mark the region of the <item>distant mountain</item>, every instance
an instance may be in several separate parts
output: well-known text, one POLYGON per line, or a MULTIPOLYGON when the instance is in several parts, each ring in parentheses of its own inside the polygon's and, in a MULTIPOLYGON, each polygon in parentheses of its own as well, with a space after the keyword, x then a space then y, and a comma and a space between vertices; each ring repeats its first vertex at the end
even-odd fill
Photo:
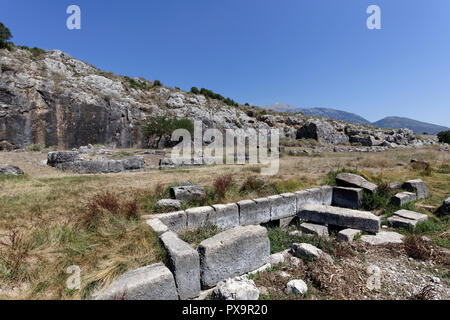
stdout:
POLYGON ((278 102, 264 107, 266 109, 270 109, 275 111, 284 112, 296 113, 300 112, 308 116, 318 116, 336 120, 361 124, 367 124, 382 128, 390 128, 395 129, 408 128, 412 130, 417 134, 422 134, 425 132, 429 134, 436 134, 442 131, 450 130, 450 128, 443 126, 427 123, 403 117, 388 117, 373 123, 356 114, 330 108, 302 108, 283 103, 278 102))
POLYGON ((318 116, 332 119, 361 124, 370 124, 370 122, 362 117, 356 114, 351 113, 344 111, 328 108, 301 108, 282 103, 274 103, 263 108, 270 109, 275 111, 284 112, 288 112, 295 113, 300 112, 308 116, 318 116))
POLYGON ((429 134, 436 134, 442 131, 450 130, 450 128, 433 124, 423 122, 407 118, 400 117, 396 117, 392 116, 393 117, 387 117, 383 119, 373 123, 373 125, 382 128, 392 128, 396 129, 403 128, 408 128, 412 130, 417 134, 421 134, 425 132, 429 134))

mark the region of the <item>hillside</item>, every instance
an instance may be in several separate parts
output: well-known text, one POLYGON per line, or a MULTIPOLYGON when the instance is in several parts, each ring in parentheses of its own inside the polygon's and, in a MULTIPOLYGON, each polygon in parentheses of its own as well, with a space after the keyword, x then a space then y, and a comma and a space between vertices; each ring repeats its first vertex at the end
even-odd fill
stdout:
POLYGON ((391 116, 393 117, 387 117, 378 121, 373 123, 373 125, 382 128, 392 128, 396 129, 403 128, 407 128, 411 129, 414 133, 419 134, 425 133, 432 134, 436 134, 442 131, 450 130, 450 128, 433 124, 428 123, 402 117, 397 117, 391 116))
POLYGON ((296 107, 291 105, 278 102, 264 107, 265 109, 278 111, 283 112, 297 113, 300 112, 303 114, 308 116, 321 117, 337 120, 354 123, 361 124, 365 124, 369 125, 371 123, 362 117, 356 114, 330 108, 304 108, 296 107))

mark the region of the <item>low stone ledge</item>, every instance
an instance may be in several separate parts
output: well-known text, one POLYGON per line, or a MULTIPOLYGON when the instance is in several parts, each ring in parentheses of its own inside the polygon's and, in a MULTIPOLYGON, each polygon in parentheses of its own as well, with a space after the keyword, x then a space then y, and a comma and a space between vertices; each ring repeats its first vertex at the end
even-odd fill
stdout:
POLYGON ((186 210, 187 222, 187 229, 190 230, 195 230, 200 228, 206 226, 208 219, 211 214, 214 214, 214 208, 210 206, 203 206, 205 207, 201 207, 191 208, 186 210))
POLYGON ((187 228, 187 216, 185 211, 178 211, 176 212, 153 215, 155 216, 153 217, 158 219, 164 224, 172 231, 177 232, 177 233, 185 231, 187 228))
POLYGON ((296 215, 296 195, 293 193, 283 193, 285 194, 270 196, 268 198, 271 205, 271 213, 270 220, 275 221, 273 220, 278 220, 284 218, 290 217, 296 215))
POLYGON ((173 300, 178 300, 177 292, 173 275, 168 268, 161 263, 157 263, 152 265, 151 265, 127 272, 114 281, 109 288, 94 298, 96 300, 173 300))
POLYGON ((215 285, 220 281, 247 273, 264 265, 268 262, 270 253, 270 244, 266 228, 252 225, 244 227, 240 226, 225 231, 201 242, 198 248, 200 259, 201 280, 202 286, 207 288, 215 285))
POLYGON ((380 228, 380 218, 369 212, 336 207, 311 204, 302 205, 298 214, 299 219, 305 220, 316 223, 356 229, 362 230, 373 233, 377 233, 380 228))
POLYGON ((159 239, 167 251, 169 260, 169 267, 174 275, 179 297, 182 300, 190 299, 199 296, 200 292, 200 264, 198 252, 191 247, 190 245, 178 238, 176 234, 170 231, 168 231, 161 235, 159 239))
POLYGON ((210 214, 208 222, 218 227, 219 229, 226 230, 230 229, 239 225, 239 208, 237 204, 233 203, 229 204, 221 204, 213 205, 214 211, 210 214))
POLYGON ((164 223, 162 223, 160 219, 156 218, 154 218, 146 220, 146 224, 156 233, 159 235, 160 235, 170 230, 169 229, 164 223))

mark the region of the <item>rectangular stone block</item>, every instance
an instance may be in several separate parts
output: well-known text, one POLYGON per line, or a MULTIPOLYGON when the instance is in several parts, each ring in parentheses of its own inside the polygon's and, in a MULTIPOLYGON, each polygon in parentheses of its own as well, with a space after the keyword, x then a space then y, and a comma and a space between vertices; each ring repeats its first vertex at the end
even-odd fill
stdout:
POLYGON ((369 212, 368 212, 343 208, 313 204, 304 204, 300 209, 298 215, 299 219, 321 224, 337 226, 346 228, 350 228, 362 230, 373 233, 377 233, 380 228, 380 218, 369 212))
POLYGON ((270 214, 271 213, 267 214, 267 207, 270 208, 268 200, 264 199, 258 199, 256 200, 247 200, 239 201, 237 204, 239 208, 239 224, 243 226, 250 225, 255 225, 263 223, 269 221, 270 214))
POLYGON ((414 179, 416 180, 411 180, 407 181, 403 184, 402 188, 408 191, 415 193, 417 197, 417 199, 423 199, 428 197, 428 190, 425 185, 423 181, 420 179, 414 179))
POLYGON ((390 201, 393 205, 401 207, 402 206, 406 204, 417 200, 417 197, 415 193, 407 192, 400 192, 402 193, 397 193, 396 195, 392 197, 390 201))
POLYGON ((169 267, 173 273, 175 278, 175 282, 178 289, 178 294, 181 300, 184 300, 196 297, 200 294, 200 262, 198 252, 185 242, 178 238, 176 234, 170 231, 160 235, 160 241, 167 251, 169 263, 169 267))
POLYGON ((339 232, 337 236, 337 240, 341 242, 353 242, 353 241, 355 237, 356 236, 362 233, 362 231, 361 230, 353 229, 344 229, 339 232))
POLYGON ((157 214, 153 217, 158 219, 169 228, 169 230, 179 233, 185 231, 187 228, 187 219, 186 212, 184 211, 179 211, 171 213, 157 214))
POLYGON ((234 227, 239 225, 239 209, 237 204, 234 203, 230 204, 223 204, 213 205, 214 211, 210 214, 208 222, 216 226, 220 229, 225 230, 230 229, 234 227))
POLYGON ((416 220, 419 222, 423 222, 428 220, 428 216, 425 214, 423 214, 416 212, 408 210, 403 210, 403 209, 394 213, 394 215, 401 217, 405 219, 416 220))
POLYGON ((413 220, 407 219, 397 216, 394 215, 394 216, 388 218, 387 221, 395 228, 403 228, 407 229, 410 227, 415 228, 418 222, 417 220, 413 220))
POLYGON ((200 257, 201 282, 203 287, 211 287, 215 285, 220 281, 247 273, 260 267, 268 263, 270 252, 270 242, 265 228, 260 226, 253 225, 249 226, 238 226, 223 232, 200 243, 198 250, 200 257))
POLYGON ((208 220, 209 216, 215 212, 213 207, 209 206, 203 206, 205 207, 201 207, 191 208, 186 210, 187 220, 187 229, 190 230, 195 230, 205 226, 208 220))
POLYGON ((154 219, 150 219, 146 220, 147 225, 156 233, 159 235, 160 235, 170 230, 169 229, 169 228, 157 218, 152 218, 154 219))
POLYGON ((316 224, 310 223, 303 223, 301 224, 300 225, 300 230, 308 234, 311 234, 316 235, 322 237, 327 237, 329 236, 328 227, 323 225, 316 224))
POLYGON ((332 205, 335 206, 353 209, 357 209, 361 208, 362 204, 363 193, 363 189, 359 188, 341 187, 333 187, 333 196, 332 205))
POLYGON ((129 300, 178 300, 178 297, 174 277, 169 269, 161 263, 158 263, 151 265, 127 272, 114 281, 109 288, 94 298, 97 300, 118 300, 122 299, 129 300))
POLYGON ((272 221, 297 215, 296 214, 296 195, 293 193, 284 193, 286 194, 276 195, 268 197, 271 205, 271 216, 270 220, 272 221))

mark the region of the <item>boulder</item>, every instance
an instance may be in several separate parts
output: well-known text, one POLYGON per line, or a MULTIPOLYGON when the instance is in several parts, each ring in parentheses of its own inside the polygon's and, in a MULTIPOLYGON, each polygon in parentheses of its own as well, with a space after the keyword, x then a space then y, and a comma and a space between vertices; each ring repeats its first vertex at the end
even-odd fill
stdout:
POLYGON ((404 236, 398 233, 394 232, 386 232, 382 231, 384 232, 380 232, 375 235, 363 235, 360 240, 366 243, 373 245, 381 245, 393 243, 393 244, 398 243, 403 243, 402 238, 403 240, 404 236))
POLYGON ((332 205, 335 206, 353 209, 359 209, 362 205, 363 189, 359 188, 339 187, 334 187, 333 192, 332 205))
POLYGON ((303 126, 298 129, 296 136, 297 139, 313 139, 317 141, 322 144, 343 144, 349 142, 349 138, 344 134, 338 131, 331 126, 327 121, 316 119, 312 120, 308 120, 303 126))
POLYGON ((215 299, 220 300, 258 300, 260 292, 253 281, 254 280, 249 280, 246 276, 242 276, 231 279, 231 278, 224 281, 219 282, 214 290, 214 295, 215 299))
POLYGON ((338 186, 356 188, 361 188, 371 193, 376 193, 377 189, 378 189, 377 185, 367 181, 367 180, 360 176, 355 174, 349 173, 339 173, 336 178, 336 182, 338 186))
POLYGON ((284 252, 279 252, 281 253, 277 253, 270 255, 269 259, 269 263, 274 266, 281 264, 285 262, 285 257, 284 252))
POLYGON ((109 288, 94 298, 97 300, 178 300, 177 292, 173 275, 168 268, 161 263, 157 263, 152 265, 151 265, 127 272, 114 281, 109 288))
POLYGON ((400 192, 402 193, 398 193, 391 198, 390 202, 392 205, 400 207, 406 204, 417 200, 417 197, 415 193, 407 192, 400 192))
POLYGON ((200 186, 192 185, 186 185, 184 186, 180 186, 174 187, 170 189, 170 194, 172 199, 176 199, 181 201, 184 202, 194 201, 198 201, 202 200, 206 198, 206 193, 204 187, 200 186))
POLYGON ((410 192, 416 193, 417 199, 423 199, 428 197, 428 191, 424 183, 421 179, 414 179, 416 180, 411 180, 407 181, 403 184, 402 188, 410 192))
POLYGON ((355 236, 359 235, 363 232, 361 230, 353 229, 345 229, 340 231, 339 231, 337 235, 337 240, 341 242, 353 242, 355 236))
POLYGON ((24 175, 24 172, 18 167, 10 165, 7 164, 7 165, 0 166, 0 175, 11 176, 19 176, 24 175))
POLYGON ((286 294, 304 295, 307 292, 308 288, 305 282, 302 280, 295 279, 288 282, 285 290, 286 294))
POLYGON ((294 243, 292 246, 292 254, 296 257, 297 257, 308 260, 312 260, 321 258, 325 260, 330 263, 333 263, 333 260, 331 256, 324 252, 320 249, 310 244, 306 243, 294 243))
POLYGON ((327 226, 309 223, 303 223, 299 225, 300 229, 300 230, 307 234, 313 234, 322 237, 328 237, 329 235, 328 229, 327 226))
POLYGON ((200 256, 201 276, 202 287, 211 287, 220 281, 247 273, 264 265, 268 262, 270 253, 270 244, 266 228, 259 226, 238 226, 234 228, 227 230, 201 242, 198 247, 198 251, 200 256))
POLYGON ((184 300, 196 297, 200 294, 200 269, 199 256, 197 251, 193 249, 190 245, 178 238, 176 234, 170 231, 168 231, 160 236, 160 240, 167 251, 168 257, 169 267, 174 275, 177 288, 180 299, 184 300))
POLYGON ((54 167, 57 164, 65 163, 69 162, 73 162, 77 160, 79 155, 78 152, 70 151, 62 151, 60 152, 49 152, 47 155, 47 164, 54 167))
POLYGON ((164 199, 157 201, 156 206, 157 207, 161 209, 174 210, 178 210, 178 212, 181 208, 181 202, 180 200, 170 199, 164 199))
POLYGON ((373 233, 379 232, 380 226, 380 218, 369 212, 336 207, 311 204, 304 204, 299 209, 298 215, 299 219, 305 220, 319 224, 337 226, 345 228, 350 228, 362 230, 373 233))

